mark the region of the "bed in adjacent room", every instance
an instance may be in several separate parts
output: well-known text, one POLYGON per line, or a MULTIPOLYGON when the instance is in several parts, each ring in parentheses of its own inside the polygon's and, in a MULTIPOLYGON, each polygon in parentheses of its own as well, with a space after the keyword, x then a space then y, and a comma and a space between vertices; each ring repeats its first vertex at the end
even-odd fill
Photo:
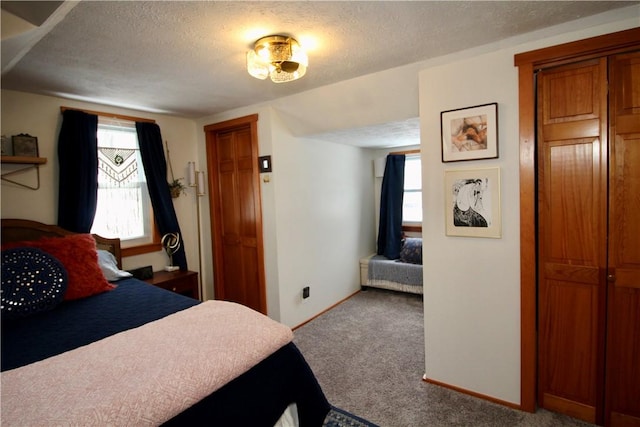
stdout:
POLYGON ((133 278, 122 276, 119 240, 69 232, 58 227, 25 220, 2 219, 2 423, 7 426, 48 425, 236 425, 266 426, 283 425, 321 426, 330 407, 312 371, 292 341, 291 329, 241 305, 222 301, 200 301, 167 291, 133 278))
POLYGON ((399 259, 389 259, 382 255, 373 254, 360 260, 360 276, 362 289, 365 290, 370 287, 385 289, 416 294, 423 294, 422 238, 415 238, 407 237, 403 239, 399 259))

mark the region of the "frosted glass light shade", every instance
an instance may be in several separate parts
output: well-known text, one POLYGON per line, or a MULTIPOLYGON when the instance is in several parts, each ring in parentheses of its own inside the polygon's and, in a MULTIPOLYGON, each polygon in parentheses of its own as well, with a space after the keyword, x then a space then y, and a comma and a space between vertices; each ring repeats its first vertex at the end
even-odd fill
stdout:
POLYGON ((205 195, 205 175, 204 171, 198 171, 197 174, 197 195, 200 196, 205 195))
POLYGON ((246 56, 248 73, 254 77, 263 80, 269 77, 274 83, 281 83, 295 80, 304 76, 308 66, 308 57, 306 53, 295 39, 284 36, 270 36, 259 39, 256 43, 253 50, 248 51, 246 56))
POLYGON ((258 56, 254 50, 247 51, 247 70, 250 75, 256 78, 263 80, 269 77, 270 70, 269 69, 269 63, 264 61, 258 56))
POLYGON ((196 179, 195 162, 191 161, 192 162, 188 162, 188 184, 191 188, 192 187, 196 186, 196 179))

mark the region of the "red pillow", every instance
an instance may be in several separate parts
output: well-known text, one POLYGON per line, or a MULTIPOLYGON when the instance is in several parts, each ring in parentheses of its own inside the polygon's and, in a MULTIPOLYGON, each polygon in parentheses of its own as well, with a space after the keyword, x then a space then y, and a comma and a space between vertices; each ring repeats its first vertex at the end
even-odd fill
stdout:
POLYGON ((17 247, 33 247, 41 249, 58 259, 67 271, 68 279, 67 291, 64 296, 64 300, 79 299, 114 289, 116 287, 107 281, 99 266, 95 240, 91 234, 76 234, 63 237, 46 237, 35 241, 13 242, 2 245, 2 250, 17 247))

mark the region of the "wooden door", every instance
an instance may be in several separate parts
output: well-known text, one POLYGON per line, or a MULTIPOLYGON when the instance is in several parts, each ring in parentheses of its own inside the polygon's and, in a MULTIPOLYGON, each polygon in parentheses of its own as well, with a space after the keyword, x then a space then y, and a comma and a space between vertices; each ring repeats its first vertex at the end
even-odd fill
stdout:
MULTIPOLYGON (((514 57, 519 75, 520 173, 520 210, 521 326, 522 335, 521 350, 521 409, 533 412, 537 406, 539 368, 537 364, 539 357, 538 334, 538 283, 539 279, 538 258, 538 235, 532 230, 537 229, 538 201, 537 175, 538 171, 537 114, 537 86, 535 77, 539 70, 591 58, 640 51, 640 27, 518 54, 514 57)), ((610 392, 612 387, 624 387, 620 379, 627 377, 630 384, 639 385, 637 369, 623 372, 624 363, 615 360, 616 356, 608 352, 607 357, 608 373, 618 369, 618 380, 607 374, 606 405, 612 412, 612 416, 605 415, 605 421, 624 417, 638 427, 637 416, 637 407, 630 402, 640 402, 637 388, 629 387, 619 392, 628 400, 615 403, 616 398, 610 392)), ((638 360, 638 337, 633 325, 639 325, 637 318, 627 316, 628 322, 608 320, 607 349, 612 350, 611 342, 614 335, 626 346, 617 356, 623 359, 622 353, 628 353, 627 366, 638 360), (611 324, 621 323, 630 329, 625 332, 613 333, 611 324)), ((626 65, 626 79, 636 79, 633 85, 626 84, 624 89, 614 87, 621 82, 615 77, 620 73, 611 69, 611 109, 616 103, 616 93, 626 93, 626 97, 635 92, 627 106, 637 105, 637 81, 638 73, 636 65, 626 65)), ((638 231, 633 229, 629 221, 623 234, 628 233, 623 247, 619 238, 612 234, 610 245, 612 251, 609 257, 612 267, 619 265, 610 258, 624 256, 616 252, 638 251, 638 231)), ((616 137, 610 136, 610 172, 620 168, 619 144, 615 141, 616 137)), ((626 169, 639 164, 637 154, 628 152, 623 158, 626 169)), ((614 206, 610 215, 612 226, 622 214, 614 206)), ((619 186, 611 177, 611 203, 619 186)), ((611 289, 618 290, 621 286, 614 288, 609 284, 608 307, 618 298, 611 296, 611 289)), ((613 135, 616 134, 616 112, 611 115, 613 135)), ((625 150, 630 150, 629 142, 636 136, 626 135, 625 150)), ((637 314, 639 307, 631 308, 629 299, 627 309, 637 314)))
POLYGON ((612 146, 609 170, 610 178, 610 197, 609 210, 610 218, 609 235, 607 360, 606 383, 606 426, 640 426, 640 52, 611 57, 609 69, 610 81, 610 139, 612 146))
POLYGON ((207 146, 207 158, 211 182, 212 243, 214 258, 214 281, 215 298, 237 302, 266 314, 266 301, 260 191, 258 165, 258 152, 256 127, 257 115, 255 115, 205 127, 207 146))
POLYGON ((541 71, 538 76, 538 265, 538 334, 538 402, 541 407, 595 423, 602 419, 603 413, 606 290, 607 142, 606 59, 589 61, 541 71))

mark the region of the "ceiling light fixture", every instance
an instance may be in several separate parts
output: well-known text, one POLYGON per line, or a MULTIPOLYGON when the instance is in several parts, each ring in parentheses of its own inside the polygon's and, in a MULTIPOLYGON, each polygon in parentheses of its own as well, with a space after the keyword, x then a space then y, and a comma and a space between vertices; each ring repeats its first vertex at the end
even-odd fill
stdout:
POLYGON ((269 76, 274 83, 281 83, 296 80, 305 75, 308 64, 308 58, 305 52, 296 40, 290 37, 281 35, 271 35, 260 39, 255 42, 254 49, 247 52, 247 70, 250 75, 256 78, 263 80, 269 76))

